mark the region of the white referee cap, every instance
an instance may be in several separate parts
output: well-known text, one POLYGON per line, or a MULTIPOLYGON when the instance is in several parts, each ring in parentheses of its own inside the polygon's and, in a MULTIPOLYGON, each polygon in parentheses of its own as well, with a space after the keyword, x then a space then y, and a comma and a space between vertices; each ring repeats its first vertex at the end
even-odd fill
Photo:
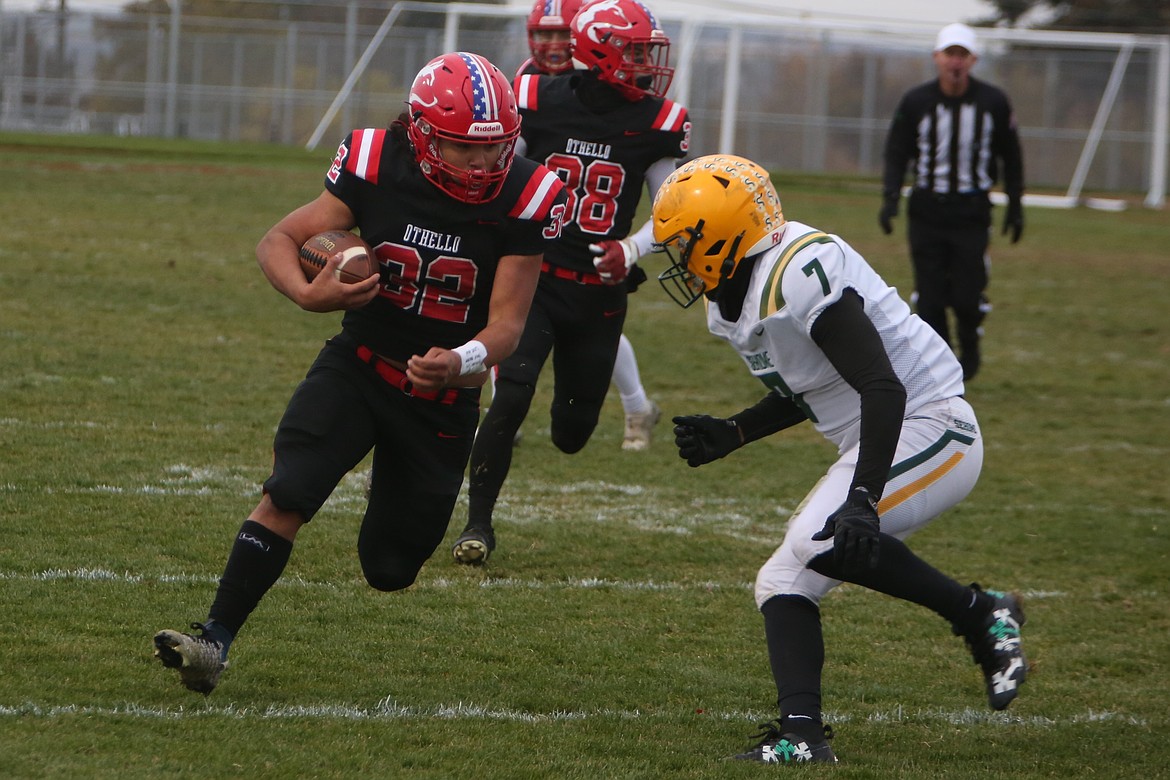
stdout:
POLYGON ((978 45, 976 35, 973 29, 965 24, 953 23, 944 27, 938 34, 934 51, 943 51, 952 46, 959 46, 966 49, 973 54, 978 54, 978 45))

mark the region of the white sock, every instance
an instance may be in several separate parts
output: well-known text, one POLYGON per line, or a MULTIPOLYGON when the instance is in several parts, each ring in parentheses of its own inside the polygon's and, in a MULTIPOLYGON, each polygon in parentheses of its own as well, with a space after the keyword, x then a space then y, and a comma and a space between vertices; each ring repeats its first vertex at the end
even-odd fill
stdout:
POLYGON ((617 387, 625 414, 642 414, 650 411, 650 403, 641 381, 635 354, 632 346, 624 332, 620 337, 613 375, 613 381, 617 387))

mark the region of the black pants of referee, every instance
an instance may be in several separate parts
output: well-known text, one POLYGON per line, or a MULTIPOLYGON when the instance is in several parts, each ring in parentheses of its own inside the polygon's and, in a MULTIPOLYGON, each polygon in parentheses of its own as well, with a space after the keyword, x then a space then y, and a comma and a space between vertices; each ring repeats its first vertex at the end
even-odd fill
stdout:
POLYGON ((991 214, 990 202, 986 194, 947 196, 916 190, 910 195, 909 208, 908 235, 915 282, 915 311, 953 347, 947 312, 953 312, 959 360, 967 380, 979 370, 981 325, 990 307, 985 293, 989 278, 987 254, 991 214))

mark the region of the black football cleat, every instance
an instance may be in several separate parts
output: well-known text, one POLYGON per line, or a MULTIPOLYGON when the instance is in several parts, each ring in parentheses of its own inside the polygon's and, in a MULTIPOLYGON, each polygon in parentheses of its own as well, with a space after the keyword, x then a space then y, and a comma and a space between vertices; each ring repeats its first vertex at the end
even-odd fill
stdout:
POLYGON ((1026 619, 1018 596, 990 590, 984 591, 976 584, 972 584, 972 588, 985 593, 995 599, 991 609, 976 631, 964 637, 975 663, 981 667, 984 674, 989 704, 993 710, 1004 710, 1017 695, 1019 687, 1026 681, 1028 666, 1021 646, 1021 629, 1026 619))
POLYGON ((486 526, 468 524, 456 541, 452 549, 453 557, 457 563, 468 565, 484 565, 496 545, 493 528, 486 526))
POLYGON ((834 736, 831 727, 824 726, 824 738, 819 740, 809 740, 790 732, 782 732, 780 719, 776 719, 768 723, 760 725, 761 731, 753 736, 752 740, 760 740, 746 752, 732 756, 733 760, 748 761, 770 764, 785 764, 819 762, 824 763, 839 763, 828 742, 834 736))

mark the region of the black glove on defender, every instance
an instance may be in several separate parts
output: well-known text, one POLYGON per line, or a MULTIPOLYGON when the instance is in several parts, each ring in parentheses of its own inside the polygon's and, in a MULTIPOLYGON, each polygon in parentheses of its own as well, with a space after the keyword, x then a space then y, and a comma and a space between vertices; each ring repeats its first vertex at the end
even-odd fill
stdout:
POLYGON ((845 572, 858 572, 875 569, 878 565, 879 553, 880 520, 877 511, 877 503, 865 488, 854 488, 843 504, 828 517, 823 528, 811 537, 815 542, 833 538, 834 563, 845 572))
POLYGON ((679 455, 692 467, 697 467, 723 457, 742 446, 744 442, 741 430, 734 420, 712 417, 708 415, 694 415, 673 417, 676 444, 679 449, 679 455))

